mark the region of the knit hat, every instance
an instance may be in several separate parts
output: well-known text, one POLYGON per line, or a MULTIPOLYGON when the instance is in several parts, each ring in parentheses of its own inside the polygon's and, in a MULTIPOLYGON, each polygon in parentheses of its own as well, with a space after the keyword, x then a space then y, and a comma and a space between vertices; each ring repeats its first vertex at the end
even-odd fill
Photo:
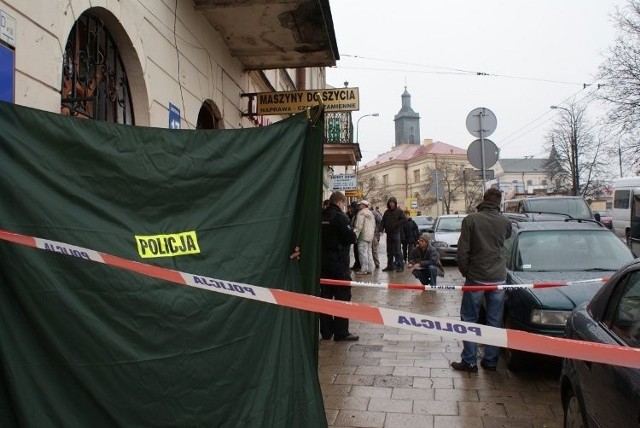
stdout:
POLYGON ((420 239, 422 239, 425 240, 428 244, 430 240, 430 235, 427 233, 423 233, 419 238, 420 239))
POLYGON ((369 202, 366 200, 362 200, 359 202, 359 206, 361 204, 367 206, 367 207, 369 206, 369 202))

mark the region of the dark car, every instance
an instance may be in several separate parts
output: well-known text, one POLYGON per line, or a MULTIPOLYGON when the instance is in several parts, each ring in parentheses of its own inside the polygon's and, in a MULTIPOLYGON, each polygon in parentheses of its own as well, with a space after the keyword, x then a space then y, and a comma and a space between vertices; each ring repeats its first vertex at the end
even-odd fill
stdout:
MULTIPOLYGON (((623 242, 598 222, 590 220, 567 219, 563 221, 552 220, 513 222, 512 236, 505 241, 505 256, 507 267, 507 284, 528 284, 555 281, 574 281, 594 279, 610 276, 622 266, 633 259, 633 255, 623 242)), ((572 310, 578 305, 589 300, 601 286, 602 282, 586 282, 561 287, 538 289, 519 289, 507 290, 506 295, 504 320, 506 328, 521 330, 546 335, 560 337, 564 336, 566 320, 572 310)), ((513 370, 520 368, 533 356, 521 351, 505 349, 505 359, 508 367, 513 370)))
POLYGON ((412 218, 417 225, 420 232, 420 234, 426 233, 431 229, 433 228, 434 221, 433 217, 429 216, 416 216, 412 218))
MULTIPOLYGON (((640 369, 637 369, 572 359, 563 359, 561 382, 561 395, 564 412, 565 427, 640 427, 640 369)), ((593 296, 592 300, 577 307, 569 316, 566 327, 566 334, 568 338, 591 342, 636 348, 640 348, 640 261, 636 260, 622 268, 593 296)))

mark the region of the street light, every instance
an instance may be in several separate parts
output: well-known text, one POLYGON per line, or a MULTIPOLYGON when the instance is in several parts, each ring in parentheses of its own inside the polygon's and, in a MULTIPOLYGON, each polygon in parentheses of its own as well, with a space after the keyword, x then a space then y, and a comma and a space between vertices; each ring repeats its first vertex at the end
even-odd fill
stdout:
POLYGON ((578 158, 577 141, 577 126, 575 117, 572 111, 566 108, 559 106, 553 105, 549 107, 552 109, 560 109, 565 111, 569 114, 571 123, 571 132, 570 143, 571 155, 572 189, 572 195, 577 196, 580 188, 579 183, 578 158))
POLYGON ((356 125, 356 144, 359 143, 359 123, 363 118, 371 116, 376 117, 380 116, 379 115, 379 113, 370 113, 372 114, 367 114, 362 116, 357 120, 356 125))

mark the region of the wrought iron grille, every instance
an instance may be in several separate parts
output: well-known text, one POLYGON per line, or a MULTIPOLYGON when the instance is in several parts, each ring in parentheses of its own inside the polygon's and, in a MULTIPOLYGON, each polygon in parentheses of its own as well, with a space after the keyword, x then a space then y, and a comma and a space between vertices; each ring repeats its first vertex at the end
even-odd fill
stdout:
POLYGON ((135 124, 129 87, 125 69, 116 44, 101 19, 85 12, 76 22, 70 33, 64 52, 61 91, 61 114, 122 124, 135 124))
POLYGON ((325 113, 325 143, 353 143, 351 114, 347 112, 333 112, 329 113, 325 113))

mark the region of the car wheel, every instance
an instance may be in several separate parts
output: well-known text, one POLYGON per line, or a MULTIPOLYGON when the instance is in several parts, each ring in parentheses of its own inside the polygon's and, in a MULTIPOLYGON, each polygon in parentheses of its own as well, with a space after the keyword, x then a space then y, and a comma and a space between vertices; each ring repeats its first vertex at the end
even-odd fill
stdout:
POLYGON ((582 428, 586 426, 583 419, 583 413, 581 407, 580 402, 578 398, 571 388, 568 392, 568 397, 564 411, 564 428, 582 428))
MULTIPOLYGON (((518 371, 523 369, 526 364, 526 353, 520 351, 507 348, 504 348, 504 358, 508 369, 512 371, 518 371)), ((512 323, 510 318, 508 315, 505 317, 504 324, 505 328, 512 329, 512 323)))

